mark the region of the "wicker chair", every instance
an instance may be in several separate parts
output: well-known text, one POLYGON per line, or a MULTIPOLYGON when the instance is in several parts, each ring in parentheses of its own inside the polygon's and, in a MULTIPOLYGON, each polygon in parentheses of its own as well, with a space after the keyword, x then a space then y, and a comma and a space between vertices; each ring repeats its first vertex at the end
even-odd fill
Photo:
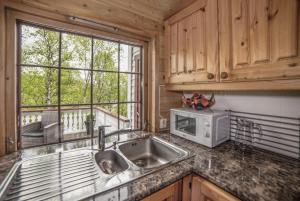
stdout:
MULTIPOLYGON (((28 124, 22 127, 21 131, 22 139, 22 146, 24 147, 29 146, 33 146, 38 144, 49 143, 53 143, 58 142, 59 136, 59 129, 58 116, 56 111, 47 111, 42 113, 41 121, 36 122, 28 124)), ((61 123, 61 131, 63 134, 63 123, 61 123)))

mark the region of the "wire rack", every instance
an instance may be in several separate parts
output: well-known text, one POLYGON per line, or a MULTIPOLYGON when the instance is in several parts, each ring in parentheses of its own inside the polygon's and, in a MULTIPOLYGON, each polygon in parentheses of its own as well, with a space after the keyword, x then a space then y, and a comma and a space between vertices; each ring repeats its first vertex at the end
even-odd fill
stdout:
MULTIPOLYGON (((230 123, 231 139, 234 140, 241 135, 241 130, 237 127, 237 122, 239 118, 249 120, 261 127, 261 131, 254 129, 252 132, 252 146, 267 150, 274 152, 300 160, 300 117, 298 118, 281 116, 243 112, 228 110, 230 113, 230 123)), ((250 133, 247 133, 248 136, 245 141, 250 141, 250 133)))

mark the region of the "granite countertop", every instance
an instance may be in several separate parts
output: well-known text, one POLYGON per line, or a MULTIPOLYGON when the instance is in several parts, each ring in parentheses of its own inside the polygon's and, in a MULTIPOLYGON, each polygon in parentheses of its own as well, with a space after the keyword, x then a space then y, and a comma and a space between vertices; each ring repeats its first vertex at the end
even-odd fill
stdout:
MULTIPOLYGON (((208 148, 184 139, 174 136, 169 137, 169 134, 159 134, 160 137, 173 143, 193 153, 194 157, 170 166, 134 181, 112 189, 107 192, 92 196, 84 200, 139 200, 192 173, 199 175, 239 198, 245 201, 293 201, 300 200, 300 163, 299 161, 283 157, 272 153, 261 151, 244 151, 239 147, 229 141, 213 149, 208 148)), ((34 156, 58 152, 90 146, 90 141, 84 140, 82 141, 65 143, 58 145, 43 146, 38 148, 28 149, 22 152, 22 158, 29 158, 34 156)), ((12 165, 18 154, 15 154, 0 158, 0 181, 12 165)), ((121 139, 131 139, 137 137, 140 133, 122 135, 121 139)), ((115 139, 106 139, 110 142, 115 139)))
POLYGON ((2 182, 5 178, 5 177, 14 164, 16 160, 18 160, 20 156, 20 152, 14 152, 16 153, 9 154, 2 157, 0 157, 0 185, 2 182))

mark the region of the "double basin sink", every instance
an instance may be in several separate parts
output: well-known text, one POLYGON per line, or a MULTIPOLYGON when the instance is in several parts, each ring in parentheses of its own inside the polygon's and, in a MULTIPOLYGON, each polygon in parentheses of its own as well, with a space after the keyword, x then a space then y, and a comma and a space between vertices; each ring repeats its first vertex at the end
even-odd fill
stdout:
POLYGON ((104 151, 100 151, 95 154, 95 160, 102 172, 108 175, 117 174, 121 172, 125 171, 131 167, 136 169, 149 170, 160 168, 184 158, 189 154, 180 148, 156 137, 149 137, 147 138, 137 139, 132 141, 121 143, 119 144, 117 149, 114 150, 112 149, 104 151))
POLYGON ((9 172, 7 176, 0 186, 0 200, 38 200, 53 199, 76 200, 86 198, 92 195, 96 195, 126 183, 150 174, 171 164, 184 160, 191 156, 190 153, 170 143, 159 138, 150 136, 151 137, 135 139, 125 142, 119 142, 115 148, 110 148, 105 151, 97 150, 73 150, 68 152, 51 154, 34 158, 27 159, 23 161, 18 161, 9 172), (86 191, 80 189, 84 187, 86 191))

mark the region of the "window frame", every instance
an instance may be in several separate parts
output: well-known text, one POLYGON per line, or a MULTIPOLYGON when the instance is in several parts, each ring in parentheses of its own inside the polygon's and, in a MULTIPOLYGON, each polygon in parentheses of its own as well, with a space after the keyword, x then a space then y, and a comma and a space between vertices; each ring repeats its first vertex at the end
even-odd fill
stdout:
MULTIPOLYGON (((144 99, 144 66, 143 59, 145 56, 145 45, 141 43, 138 45, 132 42, 127 43, 122 40, 111 40, 100 36, 96 36, 93 34, 83 34, 80 32, 69 31, 58 28, 54 28, 50 26, 43 24, 37 24, 24 20, 16 19, 17 31, 17 60, 16 64, 17 68, 17 110, 17 123, 18 121, 17 132, 18 148, 21 148, 21 137, 20 133, 21 123, 20 117, 21 119, 21 108, 47 107, 51 106, 58 107, 58 115, 61 120, 61 107, 66 106, 90 106, 91 110, 91 113, 93 113, 93 107, 96 106, 103 105, 114 104, 118 105, 118 129, 120 129, 120 104, 139 104, 140 110, 141 113, 139 117, 140 125, 138 130, 142 129, 144 120, 145 119, 144 112, 145 108, 144 99), (59 33, 59 62, 58 66, 45 66, 33 64, 22 64, 18 62, 21 61, 20 54, 21 49, 20 45, 21 41, 20 36, 20 25, 26 25, 39 28, 47 29, 55 31, 59 33), (59 73, 58 74, 58 94, 57 92, 58 100, 58 104, 53 105, 49 105, 31 106, 21 105, 20 98, 20 87, 21 79, 20 70, 22 67, 41 68, 53 68, 58 69, 59 73), (61 70, 83 70, 91 72, 91 104, 61 104, 61 94, 60 90, 61 86, 60 79, 61 81, 61 70), (87 69, 72 67, 61 67, 61 52, 62 34, 67 33, 74 34, 90 38, 92 40, 91 65, 91 69, 87 69), (118 103, 94 103, 93 98, 93 72, 118 73, 118 103), (94 40, 100 40, 114 42, 118 45, 118 71, 111 71, 100 69, 93 69, 94 64, 93 60, 94 54, 93 50, 94 46, 94 40), (125 74, 131 74, 139 76, 140 82, 139 81, 140 89, 140 101, 133 101, 121 102, 120 99, 120 78, 119 80, 120 73, 125 74), (120 71, 120 45, 122 44, 138 47, 140 50, 140 62, 139 64, 140 68, 139 72, 128 72, 120 71)), ((71 140, 63 140, 62 142, 63 137, 60 132, 59 142, 52 144, 57 144, 59 143, 85 139, 94 138, 94 134, 93 131, 91 137, 71 140)), ((33 147, 47 145, 44 144, 33 146, 33 147)))

